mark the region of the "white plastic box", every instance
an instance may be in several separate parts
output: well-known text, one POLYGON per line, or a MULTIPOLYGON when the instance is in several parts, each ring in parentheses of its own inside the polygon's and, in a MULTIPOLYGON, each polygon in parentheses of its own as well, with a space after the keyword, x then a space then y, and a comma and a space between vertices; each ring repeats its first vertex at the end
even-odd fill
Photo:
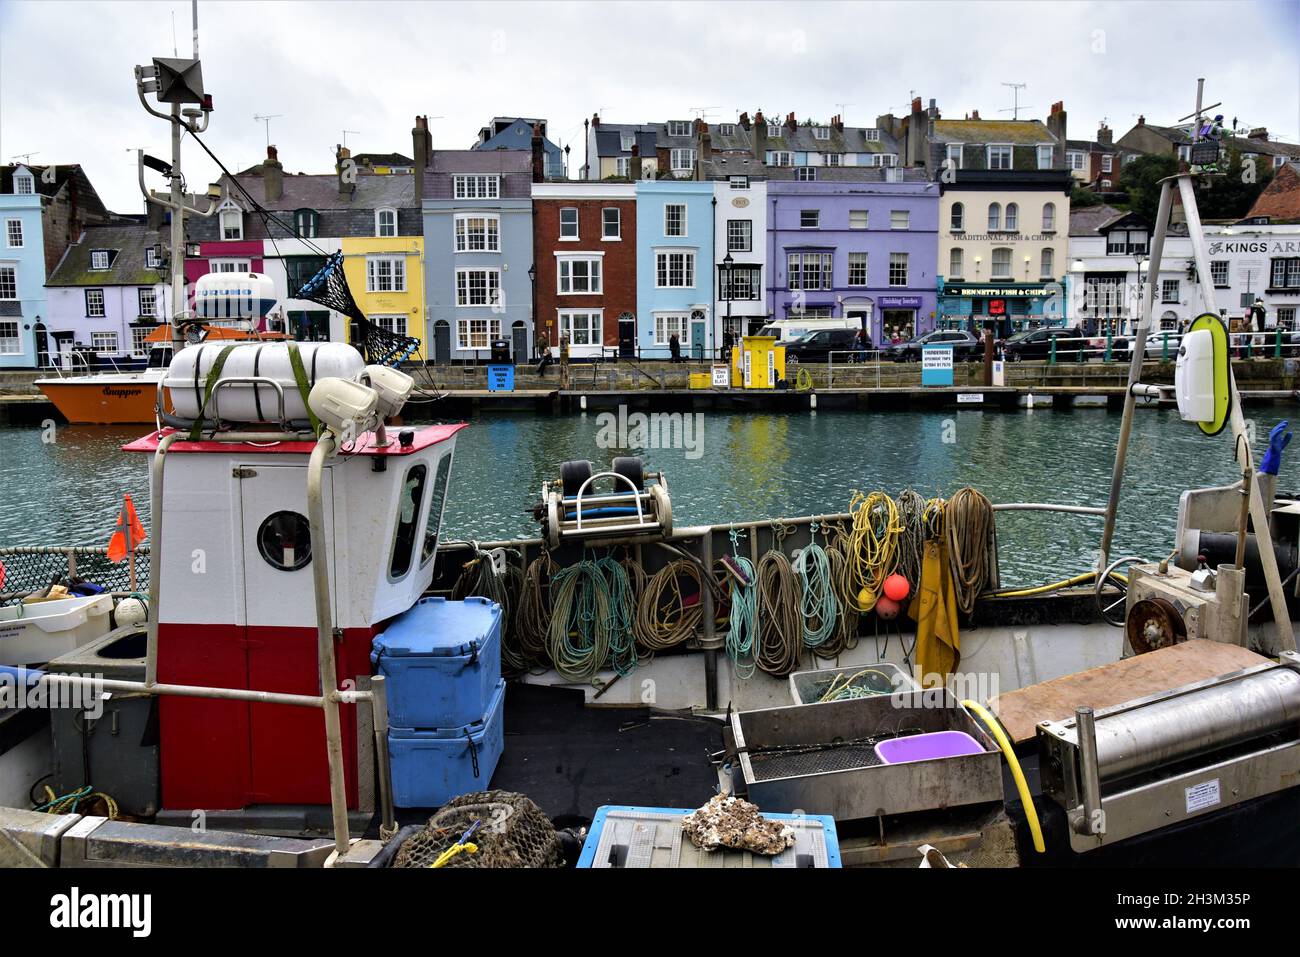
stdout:
POLYGON ((113 608, 113 598, 109 595, 95 595, 28 604, 0 607, 0 665, 22 667, 42 665, 108 633, 111 627, 110 614, 113 608))

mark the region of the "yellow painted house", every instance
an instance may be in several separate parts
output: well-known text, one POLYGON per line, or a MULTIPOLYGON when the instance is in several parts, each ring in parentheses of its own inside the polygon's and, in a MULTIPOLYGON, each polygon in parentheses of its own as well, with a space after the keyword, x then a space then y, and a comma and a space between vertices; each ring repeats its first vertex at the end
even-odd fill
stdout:
POLYGON ((426 333, 423 258, 423 237, 418 235, 344 237, 341 241, 346 279, 358 307, 374 323, 387 331, 418 338, 422 343, 411 360, 426 361, 431 349, 426 333))

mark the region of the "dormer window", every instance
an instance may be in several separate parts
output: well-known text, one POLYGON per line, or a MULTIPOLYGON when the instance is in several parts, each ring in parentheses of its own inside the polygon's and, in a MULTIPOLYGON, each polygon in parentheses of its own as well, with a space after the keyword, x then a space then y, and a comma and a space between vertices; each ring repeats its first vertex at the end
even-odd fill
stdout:
POLYGON ((830 131, 828 127, 817 126, 813 128, 813 135, 815 140, 830 140, 830 131))
POLYGON ((242 211, 231 203, 219 213, 219 222, 222 240, 243 240, 243 232, 242 211))
POLYGON ((107 270, 109 266, 110 255, 108 250, 104 249, 96 249, 91 251, 90 261, 92 270, 107 270))
POLYGON ((631 132, 622 132, 620 135, 620 147, 622 152, 630 152, 634 145, 634 134, 631 132))
POLYGON ((669 121, 667 125, 667 134, 670 136, 690 136, 690 125, 688 121, 669 121))
POLYGON ((298 238, 316 238, 318 234, 318 214, 312 209, 299 209, 294 212, 294 229, 298 238))
POLYGON ((24 195, 29 195, 35 193, 34 184, 34 178, 30 172, 24 172, 19 174, 15 175, 13 182, 13 189, 15 194, 24 195))
POLYGON ((770 123, 769 121, 767 128, 769 137, 781 137, 783 134, 783 128, 781 124, 777 123, 770 123))
POLYGON ((160 261, 159 250, 156 245, 152 245, 145 248, 145 264, 146 268, 154 269, 158 268, 160 261))
POLYGON ((398 219, 396 210, 392 208, 381 208, 376 211, 376 237, 395 237, 398 233, 397 227, 398 219))
POLYGON ((733 124, 727 123, 729 124, 720 124, 718 129, 719 135, 726 136, 731 136, 735 135, 736 126, 733 124))
POLYGON ((868 128, 863 130, 864 140, 871 142, 879 141, 880 137, 880 132, 878 128, 868 128))

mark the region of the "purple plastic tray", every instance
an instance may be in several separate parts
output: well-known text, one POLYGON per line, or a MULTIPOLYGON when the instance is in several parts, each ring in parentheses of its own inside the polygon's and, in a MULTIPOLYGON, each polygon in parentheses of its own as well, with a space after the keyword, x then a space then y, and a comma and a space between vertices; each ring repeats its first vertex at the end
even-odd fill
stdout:
POLYGON ((875 752, 883 764, 894 764, 981 753, 985 750, 973 737, 965 732, 953 730, 941 731, 888 739, 875 744, 875 752))

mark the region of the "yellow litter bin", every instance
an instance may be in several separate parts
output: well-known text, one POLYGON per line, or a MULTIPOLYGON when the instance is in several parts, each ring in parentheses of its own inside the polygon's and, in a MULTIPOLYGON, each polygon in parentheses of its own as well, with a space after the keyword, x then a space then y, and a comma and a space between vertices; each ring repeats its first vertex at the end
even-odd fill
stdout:
POLYGON ((785 347, 777 345, 777 337, 761 336, 745 336, 732 352, 732 386, 748 389, 775 389, 779 381, 786 378, 785 347))

